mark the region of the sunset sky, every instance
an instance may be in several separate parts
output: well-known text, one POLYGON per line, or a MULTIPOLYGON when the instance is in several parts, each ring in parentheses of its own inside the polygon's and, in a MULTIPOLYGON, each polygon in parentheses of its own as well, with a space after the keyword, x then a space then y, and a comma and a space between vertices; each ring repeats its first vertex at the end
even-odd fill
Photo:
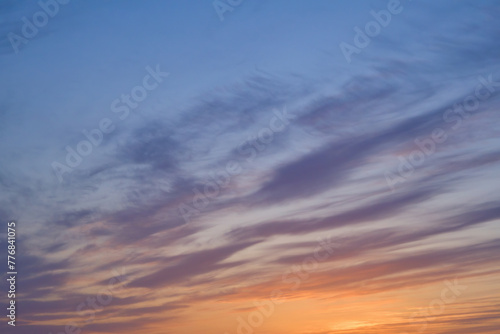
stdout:
POLYGON ((0 0, 0 256, 7 258, 7 221, 17 223, 17 326, 8 326, 6 265, 2 266, 0 333, 33 334, 145 334, 412 334, 496 334, 500 333, 500 1, 379 0, 368 1, 292 0, 215 0, 177 1, 59 0, 24 1, 0 0))

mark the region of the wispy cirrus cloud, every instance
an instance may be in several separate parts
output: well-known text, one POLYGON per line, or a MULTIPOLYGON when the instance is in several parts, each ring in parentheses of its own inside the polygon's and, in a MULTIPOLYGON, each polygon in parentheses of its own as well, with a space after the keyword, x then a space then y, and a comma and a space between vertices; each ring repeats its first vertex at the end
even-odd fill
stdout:
MULTIPOLYGON (((413 2, 348 67, 338 49, 337 42, 350 33, 354 22, 366 22, 372 9, 383 8, 387 1, 345 4, 322 1, 301 4, 281 1, 274 3, 245 3, 221 26, 210 5, 158 4, 76 3, 68 13, 74 24, 62 17, 17 55, 9 54, 0 40, 0 65, 5 68, 3 92, 21 92, 0 96, 0 150, 4 159, 0 166, 0 219, 19 220, 21 258, 19 333, 62 331, 67 323, 75 322, 84 333, 147 332, 154 333, 236 333, 241 318, 260 311, 254 302, 269 299, 274 290, 282 290, 282 303, 258 330, 271 333, 385 333, 416 332, 426 320, 428 333, 494 333, 496 327, 499 235, 498 176, 499 166, 498 91, 494 90, 468 118, 459 111, 447 112, 476 90, 479 78, 492 75, 492 89, 499 85, 497 4, 493 1, 460 4, 413 2), (106 137, 99 149, 68 176, 67 182, 59 185, 49 166, 69 143, 109 112, 109 102, 137 83, 146 65, 160 60, 173 74, 112 136, 106 137), (429 137, 437 127, 449 136, 395 190, 388 189, 383 172, 399 167, 400 159, 417 148, 415 140, 429 137), (90 312, 77 313, 76 308, 107 286, 114 268, 123 268, 127 279, 111 303, 96 311, 92 323, 86 322, 90 312), (242 169, 204 208, 196 209, 198 190, 230 161, 237 161, 242 169), (439 315, 410 317, 439 296, 444 281, 457 278, 469 288, 439 315), (325 235, 340 246, 313 271, 304 272, 302 265, 325 235), (278 109, 291 115, 286 130, 273 133, 273 139, 262 148, 256 138, 278 109), (199 212, 187 223, 179 213, 179 206, 187 203, 199 212), (300 278, 300 288, 292 289, 295 280, 300 278)), ((9 31, 19 6, 5 3, 0 30, 9 31)))

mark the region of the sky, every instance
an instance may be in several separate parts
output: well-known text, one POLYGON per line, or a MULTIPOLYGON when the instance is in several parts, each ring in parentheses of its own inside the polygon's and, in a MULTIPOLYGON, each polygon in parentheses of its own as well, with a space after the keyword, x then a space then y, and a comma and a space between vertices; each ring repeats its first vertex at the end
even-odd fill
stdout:
POLYGON ((356 2, 291 0, 101 1, 54 0, 28 1, 1 0, 0 5, 0 189, 1 253, 7 258, 7 222, 16 223, 16 326, 8 325, 7 265, 2 268, 2 333, 85 334, 97 333, 206 334, 380 334, 491 334, 500 329, 500 193, 500 62, 500 3, 496 1, 365 0, 356 2))

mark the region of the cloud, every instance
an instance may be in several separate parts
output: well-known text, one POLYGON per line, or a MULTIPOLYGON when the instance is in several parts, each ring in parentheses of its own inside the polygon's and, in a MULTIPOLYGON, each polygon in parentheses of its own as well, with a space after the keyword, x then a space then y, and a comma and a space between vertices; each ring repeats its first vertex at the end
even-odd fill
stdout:
POLYGON ((267 238, 274 235, 287 234, 302 234, 331 229, 354 224, 364 223, 393 216, 402 212, 411 205, 415 205, 431 198, 436 195, 445 191, 445 188, 434 186, 423 186, 425 187, 416 188, 403 194, 391 194, 379 197, 371 202, 362 206, 323 218, 318 218, 302 220, 275 221, 267 222, 247 227, 237 228, 227 234, 237 240, 246 240, 252 238, 267 238))
POLYGON ((209 250, 205 250, 178 256, 172 259, 167 258, 163 262, 162 269, 158 270, 151 274, 139 278, 130 282, 129 286, 134 287, 144 287, 152 289, 174 283, 182 282, 202 274, 208 273, 231 265, 230 263, 226 264, 220 263, 224 260, 228 258, 232 255, 257 243, 258 242, 249 242, 245 243, 239 243, 231 245, 222 246, 209 250))

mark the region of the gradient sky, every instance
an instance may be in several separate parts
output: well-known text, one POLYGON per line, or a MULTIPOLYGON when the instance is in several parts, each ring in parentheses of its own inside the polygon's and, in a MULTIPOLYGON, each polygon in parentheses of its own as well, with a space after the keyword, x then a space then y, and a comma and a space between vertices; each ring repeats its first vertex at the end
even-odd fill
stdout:
MULTIPOLYGON (((16 220, 18 228, 18 316, 16 328, 0 323, 2 333, 100 333, 309 334, 498 333, 500 328, 500 201, 499 189, 500 155, 500 3, 496 1, 444 1, 402 0, 391 21, 348 61, 342 51, 342 42, 355 47, 355 30, 374 20, 371 11, 387 10, 392 1, 228 1, 235 5, 219 16, 211 1, 69 1, 16 50, 7 36, 22 36, 23 16, 31 20, 42 8, 34 1, 0 1, 0 221, 16 220), (103 119, 112 122, 112 129, 77 166, 58 173, 53 166, 67 165, 67 154, 88 138, 82 132, 98 129, 103 119), (156 83, 145 99, 130 109, 119 99, 144 85, 156 83), (149 73, 156 70, 163 73, 157 82, 149 73)), ((0 244, 6 250, 6 233, 2 229, 0 244)))

